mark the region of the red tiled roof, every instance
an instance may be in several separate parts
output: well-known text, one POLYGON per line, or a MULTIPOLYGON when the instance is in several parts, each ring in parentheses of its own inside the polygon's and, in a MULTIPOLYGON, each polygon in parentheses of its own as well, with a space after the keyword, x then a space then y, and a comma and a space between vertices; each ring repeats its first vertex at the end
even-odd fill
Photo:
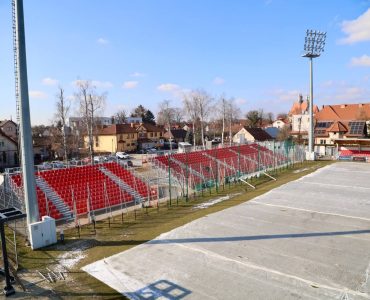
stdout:
POLYGON ((143 127, 149 132, 164 132, 164 128, 163 126, 155 125, 148 123, 144 123, 142 124, 137 128, 143 127))
MULTIPOLYGON (((305 112, 308 112, 309 108, 308 101, 302 101, 304 102, 297 101, 295 102, 294 102, 290 111, 289 110, 289 115, 299 115, 305 112)), ((313 105, 313 113, 315 114, 319 112, 318 106, 317 105, 313 105)))
POLYGON ((339 121, 337 121, 333 123, 327 130, 329 132, 347 132, 348 130, 346 126, 341 122, 339 121))
POLYGON ((117 124, 113 125, 110 125, 101 129, 98 133, 100 135, 113 135, 127 133, 136 133, 136 129, 130 126, 132 125, 129 124, 117 124))
POLYGON ((370 103, 366 103, 364 104, 349 104, 327 105, 323 106, 322 110, 315 115, 315 119, 318 121, 337 121, 370 120, 370 103))

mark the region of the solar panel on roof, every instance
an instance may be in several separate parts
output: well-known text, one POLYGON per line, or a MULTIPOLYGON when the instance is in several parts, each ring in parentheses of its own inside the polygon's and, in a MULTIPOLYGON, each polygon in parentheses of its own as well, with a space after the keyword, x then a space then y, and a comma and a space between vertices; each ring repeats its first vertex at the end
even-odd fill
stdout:
POLYGON ((349 123, 350 130, 349 134, 354 134, 359 135, 363 134, 364 131, 365 121, 352 121, 350 122, 349 123))
POLYGON ((326 128, 330 127, 333 123, 334 122, 317 122, 316 127, 319 128, 326 128))

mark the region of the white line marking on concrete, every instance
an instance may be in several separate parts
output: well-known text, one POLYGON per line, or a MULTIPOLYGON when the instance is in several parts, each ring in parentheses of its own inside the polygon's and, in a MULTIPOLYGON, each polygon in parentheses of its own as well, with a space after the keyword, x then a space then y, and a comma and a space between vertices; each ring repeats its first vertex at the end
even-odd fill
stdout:
POLYGON ((231 262, 242 265, 249 268, 262 271, 291 279, 295 279, 296 280, 307 284, 308 285, 326 289, 334 291, 341 293, 345 292, 354 295, 362 297, 366 299, 370 299, 370 295, 349 289, 346 287, 338 287, 338 288, 315 282, 293 275, 285 273, 272 269, 263 266, 255 265, 257 264, 243 262, 229 258, 223 256, 211 251, 206 250, 188 246, 183 244, 177 244, 178 246, 187 248, 187 249, 195 251, 214 258, 223 260, 231 262))
POLYGON ((312 184, 324 186, 329 186, 345 188, 360 189, 370 190, 370 188, 367 187, 355 186, 340 185, 327 183, 316 182, 312 182, 306 181, 304 183, 308 184, 312 184))
POLYGON ((370 220, 369 218, 359 217, 347 215, 333 213, 325 212, 318 211, 300 208, 288 206, 273 204, 269 203, 265 203, 257 201, 254 201, 250 203, 261 205, 276 207, 287 209, 302 211, 311 213, 315 213, 319 214, 335 216, 348 218, 361 220, 370 222, 370 220))

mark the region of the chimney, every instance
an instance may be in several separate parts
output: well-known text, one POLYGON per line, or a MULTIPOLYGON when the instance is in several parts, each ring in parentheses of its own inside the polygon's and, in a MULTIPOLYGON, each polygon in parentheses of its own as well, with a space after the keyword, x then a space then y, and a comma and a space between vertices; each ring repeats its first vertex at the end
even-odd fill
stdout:
POLYGON ((133 129, 134 127, 134 123, 132 121, 130 124, 133 129))
POLYGON ((299 94, 299 103, 302 104, 303 102, 303 98, 302 94, 299 94))

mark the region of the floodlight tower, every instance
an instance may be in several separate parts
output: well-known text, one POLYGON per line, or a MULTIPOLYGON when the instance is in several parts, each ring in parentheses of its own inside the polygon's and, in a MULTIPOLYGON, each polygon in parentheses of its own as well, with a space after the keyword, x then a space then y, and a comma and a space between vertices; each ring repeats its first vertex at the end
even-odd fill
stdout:
POLYGON ((36 196, 36 186, 34 172, 33 148, 31 128, 28 87, 27 70, 26 54, 25 37, 24 18, 23 5, 23 0, 12 0, 13 9, 14 35, 15 66, 17 103, 19 100, 20 128, 20 142, 21 162, 23 177, 24 194, 27 217, 27 225, 39 221, 39 217, 38 204, 36 196))
POLYGON ((309 113, 309 117, 308 148, 308 152, 306 156, 307 160, 315 160, 314 149, 314 131, 313 108, 313 58, 319 57, 324 50, 326 36, 326 32, 322 32, 314 30, 307 30, 306 35, 304 47, 304 54, 301 56, 309 58, 310 68, 310 90, 309 113))

